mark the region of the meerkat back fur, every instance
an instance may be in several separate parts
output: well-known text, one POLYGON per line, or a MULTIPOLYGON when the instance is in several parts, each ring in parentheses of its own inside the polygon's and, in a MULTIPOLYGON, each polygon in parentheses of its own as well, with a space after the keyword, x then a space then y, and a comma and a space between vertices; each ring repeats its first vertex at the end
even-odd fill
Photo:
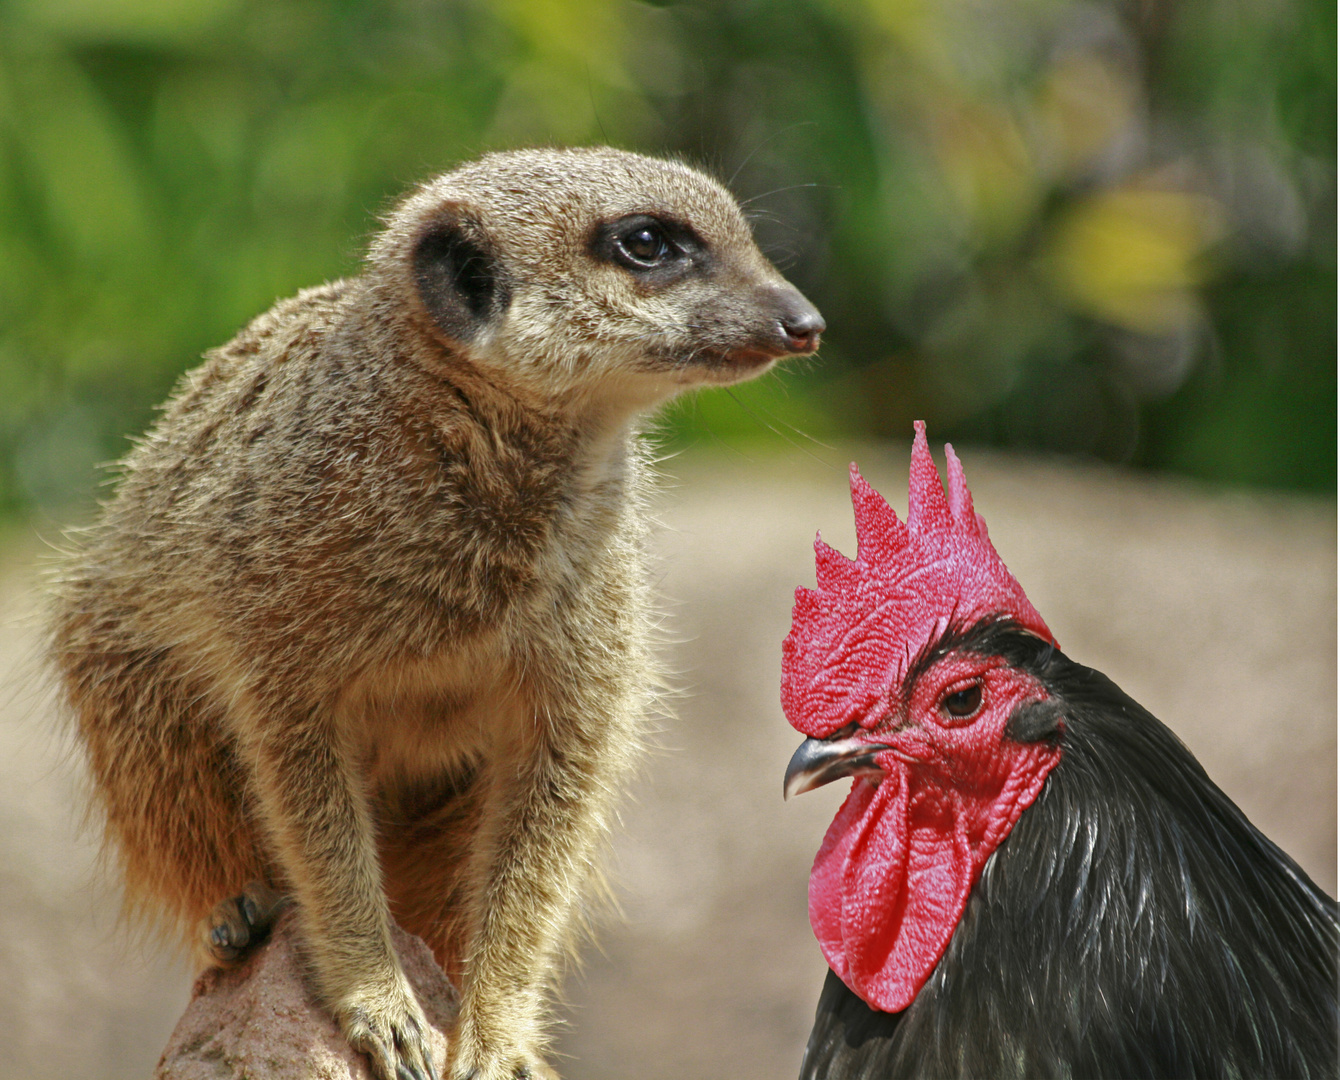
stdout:
POLYGON ((161 916, 216 963, 236 958, 286 898, 295 904, 313 988, 382 1080, 434 1075, 420 1035, 425 1021, 390 947, 388 919, 423 937, 463 991, 451 1052, 452 1074, 487 1079, 544 1074, 546 996, 619 789, 637 753, 654 680, 643 553, 648 465, 638 432, 642 416, 681 390, 755 377, 782 356, 812 352, 824 325, 818 313, 759 253, 736 203, 720 185, 685 165, 604 149, 494 153, 418 187, 391 212, 359 275, 282 300, 183 378, 156 424, 121 463, 118 488, 61 573, 51 625, 51 650, 132 908, 161 916))

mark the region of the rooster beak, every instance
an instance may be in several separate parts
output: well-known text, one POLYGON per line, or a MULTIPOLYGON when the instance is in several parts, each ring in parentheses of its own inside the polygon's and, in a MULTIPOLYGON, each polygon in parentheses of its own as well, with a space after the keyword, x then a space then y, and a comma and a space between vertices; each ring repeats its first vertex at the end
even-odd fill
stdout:
POLYGON ((809 791, 846 776, 865 774, 882 775, 883 771, 874 759, 876 754, 891 747, 850 736, 851 727, 846 727, 826 739, 808 738, 797 748, 787 767, 784 779, 783 799, 809 791))

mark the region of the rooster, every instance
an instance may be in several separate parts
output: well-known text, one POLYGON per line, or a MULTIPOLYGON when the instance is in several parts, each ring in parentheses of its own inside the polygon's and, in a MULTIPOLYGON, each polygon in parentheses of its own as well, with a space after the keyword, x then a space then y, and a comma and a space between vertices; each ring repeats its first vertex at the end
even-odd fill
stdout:
POLYGON ((817 539, 817 590, 799 589, 783 658, 782 703, 789 722, 808 737, 786 768, 787 796, 848 776, 853 786, 819 848, 808 887, 811 923, 829 967, 802 1067, 802 1080, 882 1080, 889 1077, 1318 1077, 1338 1074, 1337 952, 1340 934, 1336 905, 1224 795, 1173 733, 1104 676, 1069 659, 994 550, 951 446, 946 446, 948 498, 918 423, 913 450, 906 525, 851 467, 859 553, 853 563, 817 539))

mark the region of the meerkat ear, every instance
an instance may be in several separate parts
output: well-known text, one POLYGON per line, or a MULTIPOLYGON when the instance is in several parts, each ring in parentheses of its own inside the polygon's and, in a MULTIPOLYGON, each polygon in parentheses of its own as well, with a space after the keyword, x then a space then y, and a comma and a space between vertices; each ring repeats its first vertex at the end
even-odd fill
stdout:
POLYGON ((500 263, 482 226, 460 206, 448 206, 428 223, 418 238, 413 251, 414 276, 420 299, 438 327, 448 337, 460 341, 469 341, 506 309, 509 297, 500 263))

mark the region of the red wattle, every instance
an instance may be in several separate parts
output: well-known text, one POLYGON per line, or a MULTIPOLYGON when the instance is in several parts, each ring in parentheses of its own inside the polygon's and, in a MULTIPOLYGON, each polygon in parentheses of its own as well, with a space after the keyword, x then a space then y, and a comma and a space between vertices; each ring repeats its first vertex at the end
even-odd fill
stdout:
POLYGON ((916 771, 894 764, 877 789, 865 779, 857 779, 827 833, 815 861, 809 884, 810 921, 827 962, 844 983, 870 1005, 885 1012, 897 1012, 909 1006, 942 957, 986 860, 1036 796, 1060 753, 1051 748, 1037 748, 1038 752, 1025 755, 1031 768, 1010 778, 1003 789, 980 804, 947 787, 925 781, 916 771))
POLYGON ((813 929, 830 966, 862 1000, 883 1011, 898 1012, 911 1003, 947 946, 976 876, 972 850, 952 794, 911 789, 904 774, 885 777, 878 790, 859 779, 829 830, 815 862, 810 881, 810 912, 813 929))

